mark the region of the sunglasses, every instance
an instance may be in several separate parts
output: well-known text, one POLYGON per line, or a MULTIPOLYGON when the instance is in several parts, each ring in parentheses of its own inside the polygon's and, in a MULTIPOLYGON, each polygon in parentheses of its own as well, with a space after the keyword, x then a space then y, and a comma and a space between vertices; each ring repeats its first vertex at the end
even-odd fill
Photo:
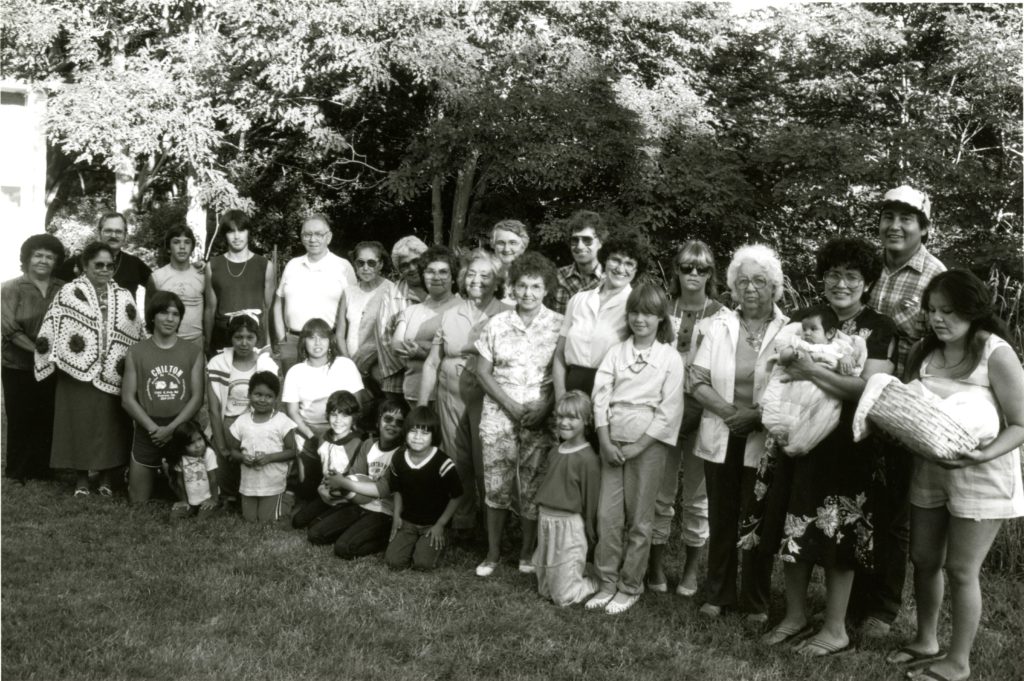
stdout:
POLYGON ((692 263, 678 263, 676 268, 679 273, 686 274, 694 273, 700 276, 708 276, 711 272, 711 268, 707 266, 703 266, 692 263))
POLYGON ((111 262, 112 263, 102 262, 94 262, 90 264, 95 270, 100 271, 113 271, 115 268, 115 264, 111 262))
POLYGON ((365 259, 356 259, 356 266, 360 268, 366 267, 372 269, 378 267, 379 261, 375 259, 363 260, 365 259))
POLYGON ((381 416, 381 422, 385 424, 392 425, 400 425, 404 422, 404 418, 400 416, 396 416, 387 414, 381 416))
POLYGON ((588 246, 586 247, 592 246, 595 239, 595 237, 587 236, 571 236, 569 241, 572 246, 579 245, 588 246))

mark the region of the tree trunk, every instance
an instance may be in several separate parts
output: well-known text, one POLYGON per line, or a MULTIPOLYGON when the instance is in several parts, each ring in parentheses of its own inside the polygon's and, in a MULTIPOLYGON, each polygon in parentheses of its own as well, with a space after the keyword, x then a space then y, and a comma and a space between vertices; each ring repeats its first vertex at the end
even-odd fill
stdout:
POLYGON ((477 164, 479 157, 479 151, 473 150, 458 172, 452 212, 450 240, 450 248, 456 248, 461 243, 467 219, 470 200, 472 198, 477 164))
POLYGON ((206 242, 207 226, 207 211, 201 202, 198 195, 198 180, 194 170, 190 170, 186 180, 186 195, 188 203, 186 215, 186 223, 195 235, 196 250, 194 256, 202 259, 206 242))
POLYGON ((431 186, 431 193, 432 201, 431 208, 433 228, 433 244, 444 244, 443 223, 442 190, 443 180, 441 174, 439 173, 433 176, 431 186))

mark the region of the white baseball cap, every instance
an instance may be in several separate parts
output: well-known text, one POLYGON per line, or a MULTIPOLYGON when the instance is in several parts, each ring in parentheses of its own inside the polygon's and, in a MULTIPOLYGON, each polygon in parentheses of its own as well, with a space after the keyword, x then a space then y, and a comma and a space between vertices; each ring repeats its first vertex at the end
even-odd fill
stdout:
POLYGON ((930 211, 931 207, 929 197, 924 193, 908 185, 904 185, 890 190, 883 195, 883 203, 898 203, 903 204, 924 215, 925 219, 930 221, 930 211))

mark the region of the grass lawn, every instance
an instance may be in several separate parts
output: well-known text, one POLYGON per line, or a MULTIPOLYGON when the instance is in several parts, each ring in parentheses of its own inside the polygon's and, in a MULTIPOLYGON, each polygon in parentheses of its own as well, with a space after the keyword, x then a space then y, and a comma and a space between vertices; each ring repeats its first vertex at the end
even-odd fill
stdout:
MULTIPOLYGON (((673 595, 646 594, 631 611, 615 618, 577 608, 560 609, 539 599, 531 579, 517 574, 511 559, 488 581, 472 575, 483 547, 455 547, 435 573, 389 572, 377 556, 344 563, 326 548, 308 545, 302 533, 281 527, 251 527, 234 516, 170 522, 165 502, 131 509, 123 498, 72 499, 70 482, 15 484, 5 479, 2 488, 2 668, 3 679, 388 679, 698 679, 702 680, 897 679, 901 676, 881 658, 910 632, 906 614, 888 640, 859 644, 854 652, 826 661, 806 661, 785 650, 767 649, 756 643, 757 632, 735 615, 711 622, 697 614, 697 604, 673 595)), ((974 680, 1024 679, 1024 583, 997 575, 985 575, 985 614, 974 657, 974 680)), ((823 591, 816 581, 812 598, 820 608, 823 591)), ((780 616, 781 592, 777 590, 772 620, 780 616)), ((674 555, 669 569, 679 569, 674 555)))

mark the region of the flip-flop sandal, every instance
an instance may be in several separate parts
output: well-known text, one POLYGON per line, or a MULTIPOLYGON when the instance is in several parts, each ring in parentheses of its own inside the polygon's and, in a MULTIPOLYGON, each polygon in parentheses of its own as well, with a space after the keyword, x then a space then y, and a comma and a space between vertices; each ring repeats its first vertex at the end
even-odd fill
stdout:
POLYGON ((807 623, 800 628, 786 627, 779 625, 763 635, 760 640, 762 644, 769 646, 777 646, 800 640, 808 636, 814 632, 814 625, 807 623))
POLYGON ((814 638, 804 641, 803 647, 796 649, 796 652, 802 656, 814 658, 827 657, 833 657, 854 651, 850 643, 841 646, 814 638), (805 652, 810 650, 824 651, 822 652, 805 652))
POLYGON ((905 646, 892 651, 886 656, 885 660, 888 664, 900 666, 912 666, 938 660, 944 658, 946 653, 941 649, 935 653, 925 653, 905 646))
MULTIPOLYGON (((922 670, 906 672, 905 677, 908 679, 912 679, 915 681, 952 681, 948 678, 941 674, 930 669, 924 669, 922 670)), ((964 678, 962 681, 968 681, 970 676, 964 678)))
POLYGON ((75 497, 86 497, 90 495, 90 490, 83 488, 76 488, 73 495, 75 497))
POLYGON ((102 484, 97 490, 100 496, 107 497, 112 497, 113 495, 112 489, 108 486, 102 484))

